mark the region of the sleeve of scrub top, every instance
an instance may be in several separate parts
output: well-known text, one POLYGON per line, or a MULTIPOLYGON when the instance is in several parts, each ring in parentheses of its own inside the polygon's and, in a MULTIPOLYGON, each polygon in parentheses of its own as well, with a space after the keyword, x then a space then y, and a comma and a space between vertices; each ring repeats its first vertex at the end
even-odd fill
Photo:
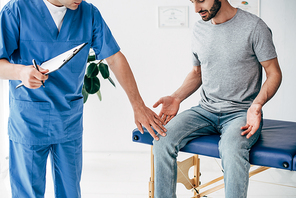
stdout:
POLYGON ((102 17, 98 9, 94 7, 94 16, 93 21, 94 19, 93 28, 93 36, 92 47, 95 51, 96 57, 97 60, 101 60, 113 55, 118 52, 120 48, 117 43, 110 30, 102 17))
POLYGON ((0 59, 5 59, 9 60, 12 53, 17 49, 18 49, 19 33, 19 21, 16 17, 9 9, 6 5, 1 12, 0 15, 0 59))

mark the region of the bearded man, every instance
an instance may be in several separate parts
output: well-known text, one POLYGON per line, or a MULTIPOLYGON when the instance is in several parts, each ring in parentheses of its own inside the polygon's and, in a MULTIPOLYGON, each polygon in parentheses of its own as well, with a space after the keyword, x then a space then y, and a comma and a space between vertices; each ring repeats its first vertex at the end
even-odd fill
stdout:
POLYGON ((190 140, 202 136, 214 134, 220 134, 219 152, 224 172, 225 198, 246 198, 249 179, 248 175, 250 166, 249 159, 249 150, 256 142, 260 135, 263 122, 262 115, 262 107, 276 92, 280 85, 282 77, 270 29, 259 17, 237 8, 232 7, 227 0, 192 0, 196 13, 199 13, 202 19, 196 23, 193 29, 192 50, 193 68, 181 86, 170 96, 160 98, 153 107, 162 106, 159 116, 163 119, 167 132, 165 137, 160 136, 158 141, 154 140, 153 147, 155 171, 155 198, 176 198, 177 166, 176 160, 179 150, 185 146, 190 140), (188 97, 200 88, 201 99, 198 105, 177 115, 180 103, 188 97), (262 86, 262 67, 267 77, 262 86))

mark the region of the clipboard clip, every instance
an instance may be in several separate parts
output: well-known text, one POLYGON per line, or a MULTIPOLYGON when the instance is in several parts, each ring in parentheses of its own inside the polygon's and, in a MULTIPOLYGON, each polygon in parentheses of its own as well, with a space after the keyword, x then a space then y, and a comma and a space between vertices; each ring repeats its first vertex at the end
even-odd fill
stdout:
MULTIPOLYGON (((75 55, 74 52, 73 53, 69 55, 66 59, 63 60, 64 63, 67 62, 75 55)), ((75 50, 77 50, 76 48, 75 50)))
POLYGON ((79 48, 74 49, 72 53, 65 59, 63 61, 64 63, 67 62, 77 54, 84 46, 88 44, 89 43, 85 43, 84 45, 79 48))

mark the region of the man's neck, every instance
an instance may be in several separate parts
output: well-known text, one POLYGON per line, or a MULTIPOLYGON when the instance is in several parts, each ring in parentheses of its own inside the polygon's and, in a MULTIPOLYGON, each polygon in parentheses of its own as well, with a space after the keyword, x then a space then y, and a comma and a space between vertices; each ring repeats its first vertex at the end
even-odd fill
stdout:
POLYGON ((211 20, 212 24, 216 24, 215 25, 223 23, 231 19, 236 15, 237 11, 237 9, 231 6, 228 1, 224 1, 222 4, 220 9, 216 16, 212 19, 211 20))

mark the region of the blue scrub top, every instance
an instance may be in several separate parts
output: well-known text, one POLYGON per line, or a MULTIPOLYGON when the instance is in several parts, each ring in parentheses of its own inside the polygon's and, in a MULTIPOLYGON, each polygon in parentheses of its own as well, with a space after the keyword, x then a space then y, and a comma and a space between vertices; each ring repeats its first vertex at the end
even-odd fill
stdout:
POLYGON ((94 49, 97 59, 104 59, 118 52, 120 49, 97 8, 91 4, 83 1, 76 10, 67 9, 62 26, 59 32, 46 6, 42 0, 11 0, 2 10, 0 16, 0 58, 9 60, 11 63, 27 65, 31 65, 34 58, 39 65, 45 61, 50 59, 76 46, 86 42, 89 43, 82 50, 61 69, 50 74, 48 79, 45 83, 45 88, 41 87, 37 89, 30 89, 23 87, 16 89, 14 88, 21 82, 17 80, 11 80, 9 84, 10 88, 10 112, 8 128, 9 137, 13 141, 25 144, 36 145, 55 144, 73 140, 81 137, 83 128, 82 125, 83 103, 82 89, 87 59, 90 47, 94 49))

